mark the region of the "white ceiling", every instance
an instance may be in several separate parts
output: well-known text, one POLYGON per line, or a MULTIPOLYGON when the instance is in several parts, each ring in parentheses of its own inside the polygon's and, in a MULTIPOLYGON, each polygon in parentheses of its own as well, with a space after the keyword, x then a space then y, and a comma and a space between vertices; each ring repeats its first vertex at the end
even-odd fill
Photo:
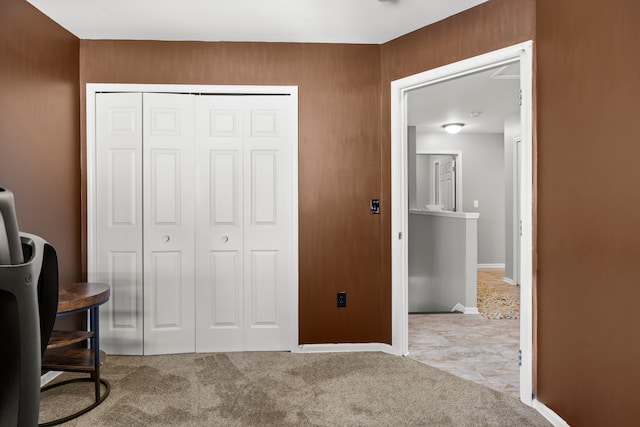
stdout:
POLYGON ((417 132, 444 132, 441 126, 446 123, 464 123, 463 132, 474 133, 503 133, 505 119, 519 112, 519 62, 504 66, 497 67, 473 74, 417 89, 410 92, 408 98, 408 124, 416 127, 417 132), (472 117, 472 113, 481 113, 476 117, 472 117))
POLYGON ((162 40, 226 41, 304 42, 380 44, 475 6, 488 0, 249 0, 27 0, 33 5, 80 39, 162 40))

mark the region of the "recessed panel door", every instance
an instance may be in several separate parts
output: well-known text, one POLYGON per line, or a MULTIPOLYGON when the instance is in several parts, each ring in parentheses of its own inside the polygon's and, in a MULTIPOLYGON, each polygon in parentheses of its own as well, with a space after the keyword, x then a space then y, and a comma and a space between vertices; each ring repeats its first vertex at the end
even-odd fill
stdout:
POLYGON ((243 166, 243 113, 241 96, 201 96, 196 98, 196 164, 198 196, 196 200, 196 274, 197 278, 196 295, 196 352, 238 351, 243 349, 243 238, 244 201, 242 195, 244 185, 243 166))
POLYGON ((195 351, 194 305, 194 232, 194 96, 186 94, 163 94, 145 93, 143 100, 144 143, 143 166, 144 242, 144 354, 163 354, 195 351))
POLYGON ((196 289, 197 351, 291 350, 295 345, 297 278, 291 273, 294 269, 292 199, 294 184, 293 150, 294 138, 290 127, 291 99, 286 96, 208 96, 197 99, 196 166, 198 173, 196 216, 197 285, 196 289))
POLYGON ((142 168, 142 93, 103 93, 96 95, 96 195, 96 221, 96 265, 93 274, 95 280, 109 284, 111 288, 110 300, 100 309, 101 347, 108 353, 139 355, 143 354, 142 282, 143 249, 142 168))
POLYGON ((437 182, 439 199, 437 204, 441 204, 443 210, 452 211, 459 210, 456 206, 456 188, 455 184, 456 180, 455 175, 455 159, 451 156, 446 156, 436 161, 439 166, 436 170, 438 171, 437 182))
POLYGON ((243 213, 244 229, 244 318, 245 340, 244 351, 289 350, 295 346, 294 326, 296 321, 293 308, 299 302, 294 297, 297 278, 292 277, 293 225, 292 210, 294 181, 293 160, 293 137, 291 133, 291 99, 287 96, 244 96, 244 176, 243 195, 245 208, 243 213))

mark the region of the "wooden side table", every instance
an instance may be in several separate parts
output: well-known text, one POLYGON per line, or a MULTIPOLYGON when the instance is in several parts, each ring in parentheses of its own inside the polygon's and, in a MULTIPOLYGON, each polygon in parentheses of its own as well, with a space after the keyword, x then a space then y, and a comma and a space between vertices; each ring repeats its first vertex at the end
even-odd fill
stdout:
POLYGON ((88 381, 95 382, 95 401, 87 407, 68 416, 38 425, 42 427, 48 427, 66 422, 88 412, 103 402, 110 392, 110 384, 105 380, 100 378, 100 365, 105 361, 105 353, 99 349, 99 306, 108 301, 110 294, 110 288, 108 284, 86 282, 61 285, 59 289, 57 316, 63 316, 80 312, 89 312, 89 326, 87 331, 53 331, 42 362, 42 370, 81 372, 90 374, 89 378, 79 378, 56 383, 42 388, 41 392, 70 383, 88 381), (86 341, 90 342, 88 348, 69 348, 70 345, 86 341), (105 386, 105 392, 101 394, 101 384, 105 386))

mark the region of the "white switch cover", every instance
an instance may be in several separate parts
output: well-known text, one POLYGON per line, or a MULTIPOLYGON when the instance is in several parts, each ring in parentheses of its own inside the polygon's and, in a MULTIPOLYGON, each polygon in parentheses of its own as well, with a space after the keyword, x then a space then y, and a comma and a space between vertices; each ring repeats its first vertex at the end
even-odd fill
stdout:
POLYGON ((474 208, 478 208, 479 206, 478 200, 474 200, 473 205, 474 203, 474 208))

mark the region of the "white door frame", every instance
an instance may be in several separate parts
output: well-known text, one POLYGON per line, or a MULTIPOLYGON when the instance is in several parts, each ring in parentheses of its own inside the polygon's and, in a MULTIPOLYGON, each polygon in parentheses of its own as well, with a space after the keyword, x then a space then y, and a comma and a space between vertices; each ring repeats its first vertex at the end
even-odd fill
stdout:
POLYGON ((519 220, 520 218, 519 191, 519 182, 521 179, 520 173, 521 153, 521 144, 522 140, 521 135, 513 139, 513 156, 512 160, 513 164, 513 186, 512 217, 512 243, 513 251, 512 258, 513 270, 512 284, 516 285, 520 285, 520 260, 521 256, 520 249, 520 224, 519 220))
POLYGON ((532 80, 533 76, 532 61, 533 41, 527 41, 519 44, 447 65, 391 82, 391 175, 392 221, 391 227, 392 255, 392 350, 394 354, 403 355, 408 354, 408 247, 406 238, 408 230, 407 136, 407 96, 411 90, 449 80, 503 64, 519 61, 521 73, 520 83, 522 100, 521 114, 522 148, 520 195, 520 210, 522 214, 522 237, 520 242, 521 304, 520 337, 521 357, 520 380, 520 400, 529 405, 533 405, 532 390, 533 369, 532 360, 533 349, 532 306, 533 219, 532 204, 533 187, 532 118, 532 80))
MULTIPOLYGON (((87 83, 86 88, 86 167, 87 189, 87 259, 88 281, 96 280, 97 253, 96 248, 97 225, 95 220, 96 214, 96 161, 95 138, 95 104, 96 94, 102 92, 146 92, 169 93, 211 94, 241 95, 245 94, 276 95, 286 95, 291 96, 292 103, 291 134, 295 136, 292 150, 293 173, 292 188, 292 235, 291 239, 292 259, 290 274, 295 283, 292 290, 291 301, 298 302, 299 282, 299 276, 298 271, 299 259, 298 237, 299 233, 298 212, 298 86, 265 86, 233 85, 229 86, 215 85, 181 85, 147 84, 93 83, 87 83)), ((298 325, 299 319, 298 304, 292 304, 290 350, 295 351, 298 345, 298 325)))

